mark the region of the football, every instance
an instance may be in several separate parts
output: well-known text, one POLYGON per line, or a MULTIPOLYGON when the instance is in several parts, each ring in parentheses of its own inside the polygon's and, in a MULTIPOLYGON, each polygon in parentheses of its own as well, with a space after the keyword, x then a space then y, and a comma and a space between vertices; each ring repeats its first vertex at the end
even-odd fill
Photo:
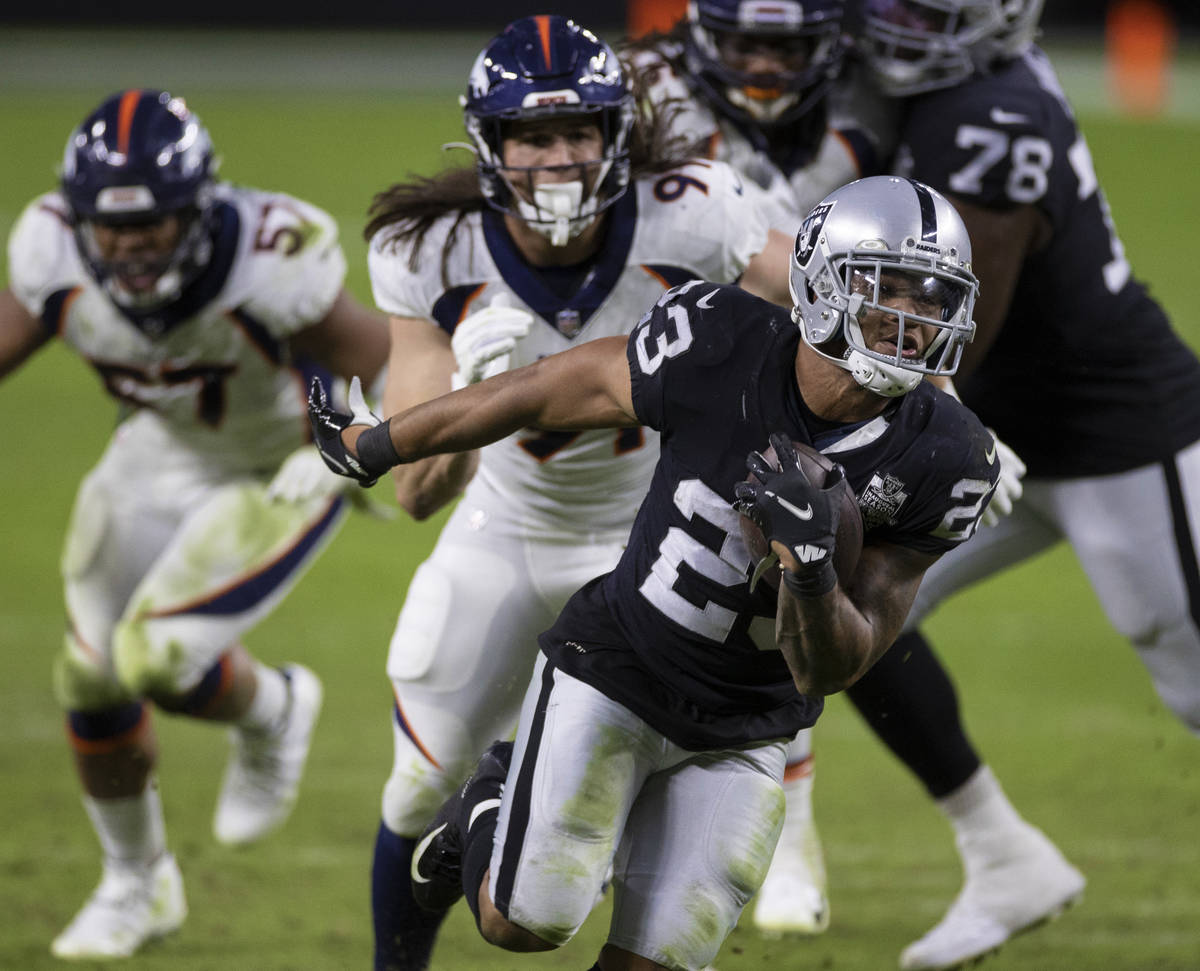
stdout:
MULTIPOLYGON (((837 489, 837 499, 840 504, 836 545, 833 563, 839 579, 843 581, 852 575, 857 565, 863 542, 863 522, 854 491, 844 477, 837 489)), ((773 589, 777 590, 782 578, 782 570, 763 533, 751 519, 742 515, 740 521, 743 540, 756 566, 754 577, 758 580, 764 580, 773 589)), ((834 461, 805 442, 793 441, 801 466, 812 483, 820 488, 824 486, 827 474, 835 467, 834 461)), ((774 449, 769 447, 762 454, 772 466, 778 468, 778 460, 774 449)), ((751 472, 746 480, 757 481, 751 472)))

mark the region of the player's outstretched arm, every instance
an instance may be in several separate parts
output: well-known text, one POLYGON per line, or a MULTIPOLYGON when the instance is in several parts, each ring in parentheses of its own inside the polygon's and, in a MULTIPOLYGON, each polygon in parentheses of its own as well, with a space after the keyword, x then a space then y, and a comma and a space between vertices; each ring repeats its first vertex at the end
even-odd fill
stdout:
POLYGON ((0 378, 17 368, 48 340, 46 332, 38 320, 22 306, 10 289, 6 288, 0 294, 0 378))
POLYGON ((523 428, 562 430, 637 426, 639 422, 634 412, 625 337, 598 339, 397 413, 373 429, 366 423, 356 423, 330 409, 323 391, 315 381, 308 411, 321 449, 334 470, 361 480, 378 476, 393 466, 434 455, 467 451, 496 441, 523 428), (353 470, 359 465, 361 476, 353 470))

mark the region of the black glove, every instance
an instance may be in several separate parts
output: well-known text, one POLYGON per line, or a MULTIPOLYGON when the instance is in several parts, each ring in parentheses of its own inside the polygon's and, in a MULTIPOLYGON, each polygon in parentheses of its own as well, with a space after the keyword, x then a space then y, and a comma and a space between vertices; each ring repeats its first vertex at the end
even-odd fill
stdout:
POLYGON ((335 473, 355 480, 364 487, 369 487, 378 480, 380 473, 369 473, 355 456, 349 453, 342 439, 342 431, 351 424, 371 424, 363 421, 358 415, 336 412, 329 403, 328 398, 319 378, 313 377, 308 400, 308 414, 316 446, 326 465, 335 473))
POLYGON ((813 486, 801 465, 796 451, 788 437, 775 432, 768 438, 779 462, 779 469, 772 467, 760 452, 751 452, 745 464, 758 482, 746 481, 736 484, 733 508, 750 518, 762 531, 768 542, 778 541, 789 549, 798 562, 797 568, 783 570, 783 579, 791 591, 801 597, 822 596, 837 584, 833 561, 840 509, 831 492, 845 475, 840 465, 828 474, 823 488, 813 486))

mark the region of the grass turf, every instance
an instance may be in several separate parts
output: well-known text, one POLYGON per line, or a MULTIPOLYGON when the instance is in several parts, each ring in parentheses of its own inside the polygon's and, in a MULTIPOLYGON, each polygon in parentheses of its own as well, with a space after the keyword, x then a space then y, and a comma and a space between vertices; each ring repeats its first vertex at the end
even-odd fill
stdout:
MULTIPOLYGON (((1052 926, 1013 942, 990 962, 990 968, 1191 971, 1200 965, 1200 777, 1195 740, 1162 708, 1133 652, 1108 626, 1073 556, 1061 548, 972 590, 944 607, 927 627, 958 682, 971 733, 1020 809, 1050 834, 1090 878, 1084 904, 1052 926)), ((170 843, 184 871, 192 913, 182 932, 128 961, 129 968, 214 969, 341 969, 370 965, 368 873, 380 791, 390 763, 390 693, 383 671, 387 640, 411 572, 432 544, 441 520, 421 524, 354 519, 289 600, 247 639, 265 661, 299 660, 314 666, 326 681, 327 701, 300 803, 288 827, 261 845, 238 853, 218 847, 210 837, 210 816, 227 747, 220 731, 160 715, 161 779, 170 843)), ((56 563, 75 486, 102 450, 115 414, 91 371, 61 348, 52 345, 0 386, 0 415, 4 415, 3 542, 0 558, 0 707, 7 729, 0 747, 4 829, 0 841, 0 969, 52 968, 47 945, 91 891, 98 876, 98 849, 83 814, 48 676, 64 625, 56 563)), ((833 698, 818 727, 816 805, 830 870, 834 927, 815 940, 764 941, 747 925, 733 933, 717 963, 721 971, 777 967, 873 971, 894 966, 900 949, 936 921, 958 888, 959 872, 947 827, 910 777, 873 740, 842 698, 833 698)), ((221 172, 236 181, 289 191, 327 207, 342 223, 353 291, 370 300, 360 228, 370 195, 406 173, 440 165, 438 144, 462 137, 452 91, 338 93, 230 86, 213 81, 183 90, 208 125, 225 161, 221 172)), ((1081 119, 1135 271, 1149 282, 1194 346, 1200 346, 1187 242, 1200 209, 1200 183, 1190 173, 1200 149, 1200 127, 1193 121, 1137 122, 1096 114, 1081 119)), ((93 87, 0 88, 0 130, 9 133, 0 188, 0 235, 6 236, 23 203, 50 186, 67 130, 110 89, 103 66, 93 87)), ((605 933, 603 906, 569 947, 548 955, 509 955, 483 945, 461 906, 447 924, 434 964, 440 969, 583 968, 591 964, 605 933)))

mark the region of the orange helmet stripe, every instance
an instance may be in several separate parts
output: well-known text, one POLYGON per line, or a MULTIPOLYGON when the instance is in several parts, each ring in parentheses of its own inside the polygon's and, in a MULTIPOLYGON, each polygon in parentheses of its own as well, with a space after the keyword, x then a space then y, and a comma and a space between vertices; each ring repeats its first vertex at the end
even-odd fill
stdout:
POLYGON ((142 92, 138 90, 128 90, 122 95, 119 106, 118 115, 118 151, 122 154, 127 154, 132 124, 137 105, 142 92))
POLYGON ((550 18, 548 15, 537 15, 535 18, 542 44, 543 53, 545 64, 547 68, 551 68, 550 18))

